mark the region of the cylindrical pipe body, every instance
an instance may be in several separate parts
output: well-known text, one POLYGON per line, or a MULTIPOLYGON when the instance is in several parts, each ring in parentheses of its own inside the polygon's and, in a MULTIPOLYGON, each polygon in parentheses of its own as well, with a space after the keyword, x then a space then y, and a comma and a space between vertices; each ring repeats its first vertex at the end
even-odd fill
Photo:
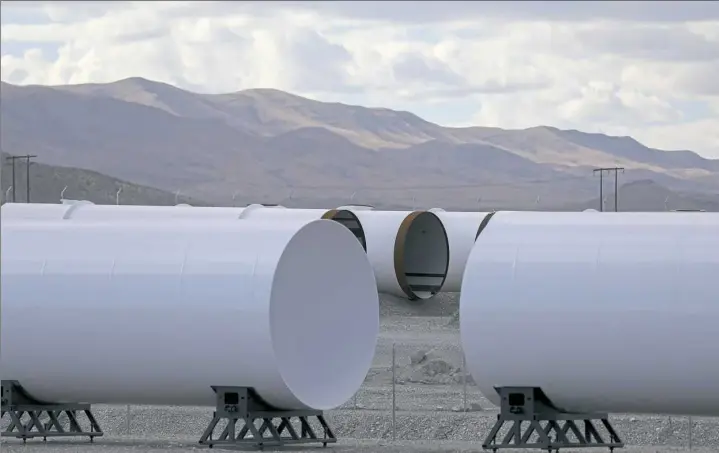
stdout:
POLYGON ((252 205, 244 210, 239 218, 253 221, 257 220, 271 222, 284 222, 291 221, 309 222, 313 220, 322 219, 332 220, 341 224, 352 232, 358 240, 364 249, 366 249, 366 239, 362 225, 357 216, 351 210, 335 209, 328 210, 324 209, 269 209, 252 205))
POLYGON ((18 380, 33 397, 50 402, 79 402, 129 404, 214 405, 213 385, 252 386, 266 402, 282 409, 331 409, 347 401, 361 385, 372 362, 379 325, 378 295, 372 269, 364 251, 350 232, 336 222, 318 220, 307 223, 225 222, 121 222, 15 221, 2 223, 2 352, 0 363, 4 379, 18 380))
POLYGON ((458 292, 461 287, 462 278, 466 262, 474 244, 483 221, 490 213, 486 212, 449 212, 439 208, 434 208, 429 211, 433 213, 441 220, 447 235, 449 247, 449 264, 447 272, 447 276, 441 289, 444 292, 458 292))
POLYGON ((61 204, 43 203, 5 203, 0 208, 1 216, 4 221, 13 221, 17 220, 24 221, 30 221, 61 220, 70 214, 81 206, 95 206, 92 202, 81 200, 63 200, 61 204))
POLYGON ((257 210, 276 209, 280 209, 284 210, 286 207, 279 205, 266 205, 260 204, 254 203, 256 204, 251 204, 243 208, 238 208, 241 209, 239 217, 241 219, 246 218, 253 212, 257 210))
POLYGON ((336 209, 345 210, 343 209, 350 210, 372 210, 376 209, 372 206, 368 205, 344 205, 339 207, 336 209))
POLYGON ((2 206, 2 217, 7 220, 81 220, 104 221, 129 220, 196 219, 207 220, 238 219, 245 209, 250 209, 253 205, 247 208, 229 207, 194 207, 186 205, 166 206, 118 205, 98 205, 88 202, 80 201, 68 204, 10 203, 2 206))
POLYGON ((165 219, 186 220, 261 219, 272 221, 287 221, 291 219, 307 221, 319 218, 333 219, 350 229, 370 255, 380 291, 411 299, 428 299, 440 291, 445 279, 450 258, 448 239, 441 221, 435 214, 425 211, 376 211, 372 209, 287 209, 283 207, 265 207, 261 205, 251 205, 245 208, 218 207, 153 206, 76 204, 68 205, 14 203, 4 205, 2 213, 4 219, 15 220, 69 219, 91 221, 145 221, 165 219), (364 222, 371 222, 373 231, 371 240, 368 236, 364 222), (370 253, 368 243, 372 241, 376 242, 370 253))
POLYGON ((467 262, 460 297, 460 324, 462 344, 471 373, 486 397, 499 404, 494 387, 519 386, 540 387, 558 408, 570 412, 656 413, 719 416, 719 231, 719 213, 632 213, 500 212, 494 215, 478 238, 467 262))
POLYGON ((2 213, 6 220, 54 220, 58 219, 92 221, 143 221, 169 219, 178 220, 231 220, 246 219, 288 222, 294 220, 308 222, 319 219, 334 220, 351 230, 365 249, 366 245, 362 227, 355 215, 350 210, 300 209, 287 209, 282 206, 266 206, 259 204, 252 204, 246 207, 194 207, 187 205, 165 206, 107 205, 96 205, 89 202, 77 202, 69 205, 13 203, 3 206, 2 213))
POLYGON ((367 253, 374 270, 380 292, 391 294, 412 299, 429 299, 440 290, 446 276, 449 263, 449 250, 447 235, 441 222, 435 214, 425 211, 396 211, 352 210, 362 225, 367 243, 367 253))

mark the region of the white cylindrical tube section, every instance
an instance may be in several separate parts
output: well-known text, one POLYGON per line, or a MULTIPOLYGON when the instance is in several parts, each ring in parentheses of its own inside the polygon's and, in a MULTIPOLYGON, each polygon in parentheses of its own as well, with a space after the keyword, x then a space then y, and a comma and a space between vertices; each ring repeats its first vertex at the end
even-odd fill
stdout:
POLYGON ((376 209, 372 206, 368 205, 345 205, 337 208, 337 209, 344 210, 372 210, 376 209))
POLYGON ((70 215, 73 211, 81 206, 95 206, 92 202, 81 200, 63 200, 61 204, 29 203, 6 203, 1 206, 0 210, 3 221, 7 221, 24 220, 29 221, 60 220, 70 215))
POLYGON ((285 222, 290 220, 303 221, 309 222, 313 220, 322 219, 332 220, 342 225, 352 232, 365 250, 366 248, 366 240, 363 227, 357 216, 351 210, 339 209, 333 209, 329 210, 323 209, 269 209, 261 207, 254 207, 250 206, 241 214, 240 219, 255 220, 271 222, 285 222))
POLYGON ((460 320, 461 338, 469 369, 484 395, 499 405, 495 387, 518 386, 540 387, 556 407, 569 412, 650 413, 719 416, 719 291, 719 213, 604 213, 600 215, 560 212, 498 212, 478 238, 467 263, 460 295, 460 320))
POLYGON ((440 291, 447 292, 457 292, 461 289, 461 284, 466 262, 485 219, 492 214, 487 212, 449 212, 439 208, 434 208, 429 211, 433 213, 441 220, 447 235, 449 247, 449 264, 446 278, 440 291))
POLYGON ((366 239, 367 253, 374 270, 380 292, 392 294, 412 300, 431 298, 440 290, 446 277, 449 260, 449 250, 447 235, 441 222, 435 214, 427 211, 396 211, 352 210, 362 225, 366 239))
POLYGON ((194 207, 186 205, 166 206, 120 205, 97 205, 90 202, 81 201, 67 204, 15 203, 9 203, 2 206, 2 215, 4 220, 71 220, 114 221, 121 220, 136 221, 171 219, 213 220, 232 219, 238 219, 246 208, 228 207, 194 207))
POLYGON ((183 405, 214 405, 213 385, 252 386, 265 401, 280 409, 333 409, 348 400, 360 386, 372 362, 379 326, 378 296, 372 268, 364 251, 350 232, 336 222, 318 220, 307 223, 225 222, 125 222, 107 223, 58 221, 2 222, 2 354, 0 364, 4 379, 18 380, 33 397, 50 402, 183 405))
POLYGON ((287 209, 282 206, 267 206, 259 204, 252 204, 246 207, 193 207, 189 205, 161 206, 117 205, 96 205, 89 202, 78 202, 71 204, 42 204, 10 203, 2 206, 2 217, 7 220, 56 220, 115 221, 121 220, 132 221, 140 221, 170 219, 177 220, 230 220, 245 219, 278 221, 297 220, 310 221, 320 219, 334 220, 349 229, 366 249, 366 244, 362 227, 357 218, 350 210, 298 209, 287 209))

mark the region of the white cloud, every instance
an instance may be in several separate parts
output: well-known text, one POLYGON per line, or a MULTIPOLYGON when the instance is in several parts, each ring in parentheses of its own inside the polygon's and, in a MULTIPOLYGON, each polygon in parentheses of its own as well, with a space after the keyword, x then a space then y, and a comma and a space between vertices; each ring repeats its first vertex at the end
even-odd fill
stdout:
POLYGON ((15 2, 2 4, 2 80, 22 84, 52 84, 106 82, 138 75, 203 92, 224 92, 256 87, 271 87, 321 99, 411 110, 432 121, 447 124, 473 124, 506 127, 528 127, 540 124, 633 136, 652 146, 669 149, 691 149, 719 159, 719 2, 287 2, 279 2, 15 2))
MULTIPOLYGON (((715 117, 695 121, 643 128, 634 132, 636 139, 648 146, 680 150, 685 149, 694 150, 703 148, 708 149, 719 150, 719 121, 716 120, 719 116, 719 109, 715 111, 715 117)), ((707 152, 708 157, 719 157, 719 153, 714 152, 713 156, 707 152)))

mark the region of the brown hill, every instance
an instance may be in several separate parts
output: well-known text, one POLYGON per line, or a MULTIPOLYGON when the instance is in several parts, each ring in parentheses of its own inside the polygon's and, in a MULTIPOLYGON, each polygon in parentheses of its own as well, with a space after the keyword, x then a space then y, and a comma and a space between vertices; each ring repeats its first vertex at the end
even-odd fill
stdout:
POLYGON ((650 149, 627 137, 616 137, 539 127, 522 130, 504 130, 496 128, 445 128, 406 112, 315 101, 276 90, 257 89, 217 95, 199 94, 137 77, 110 83, 60 86, 14 86, 3 82, 0 101, 2 151, 17 154, 29 152, 39 155, 38 162, 93 170, 138 184, 155 187, 172 193, 176 191, 226 205, 234 194, 240 193, 252 200, 318 200, 351 198, 355 201, 425 206, 472 207, 490 207, 526 208, 573 203, 596 196, 598 180, 590 172, 594 166, 620 165, 626 168, 622 182, 650 179, 673 191, 719 192, 719 160, 705 159, 689 151, 667 152, 650 149))

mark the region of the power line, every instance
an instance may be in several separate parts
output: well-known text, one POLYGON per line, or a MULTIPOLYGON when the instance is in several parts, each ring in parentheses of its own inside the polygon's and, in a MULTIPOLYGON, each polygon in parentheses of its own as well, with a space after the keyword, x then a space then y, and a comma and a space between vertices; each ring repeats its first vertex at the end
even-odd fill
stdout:
POLYGON ((603 190, 604 186, 603 181, 603 176, 605 172, 614 172, 614 209, 616 213, 618 210, 618 171, 624 171, 624 167, 608 167, 606 168, 598 168, 593 170, 593 174, 599 173, 600 177, 599 195, 600 211, 604 211, 604 201, 603 190))
POLYGON ((20 156, 8 156, 6 159, 10 161, 12 166, 12 201, 16 203, 16 182, 15 161, 18 159, 26 159, 26 194, 27 202, 30 203, 30 173, 29 169, 31 164, 31 159, 37 157, 36 155, 22 155, 20 156))

